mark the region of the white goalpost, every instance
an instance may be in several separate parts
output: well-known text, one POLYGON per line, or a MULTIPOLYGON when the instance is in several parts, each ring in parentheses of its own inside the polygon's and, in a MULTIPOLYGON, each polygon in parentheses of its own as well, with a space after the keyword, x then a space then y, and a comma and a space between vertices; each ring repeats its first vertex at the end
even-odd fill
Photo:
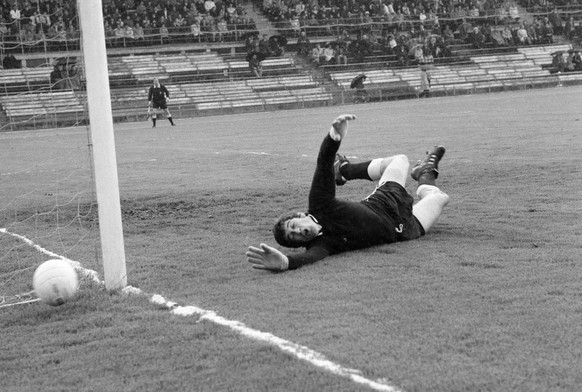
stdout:
POLYGON ((77 4, 81 31, 81 43, 84 61, 91 140, 93 147, 93 155, 96 196, 98 205, 99 225, 104 273, 104 277, 106 288, 112 290, 127 287, 127 277, 118 179, 108 73, 104 26, 101 0, 78 0, 77 4))

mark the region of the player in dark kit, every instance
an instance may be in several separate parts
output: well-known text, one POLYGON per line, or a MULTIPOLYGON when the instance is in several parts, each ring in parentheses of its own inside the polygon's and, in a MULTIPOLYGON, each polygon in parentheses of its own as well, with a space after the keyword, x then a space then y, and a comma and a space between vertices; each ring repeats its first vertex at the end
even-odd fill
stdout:
POLYGON ((151 116, 153 127, 156 127, 157 113, 159 110, 163 110, 165 113, 167 118, 173 127, 175 124, 173 121, 172 116, 168 109, 167 104, 168 99, 169 101, 169 93, 167 89, 164 85, 160 84, 159 79, 155 78, 153 81, 153 86, 150 87, 148 95, 148 112, 151 116), (152 114, 152 109, 154 110, 152 114))
POLYGON ((420 199, 413 207, 413 198, 404 188, 409 172, 410 164, 406 155, 397 155, 354 164, 337 153, 342 140, 347 134, 348 122, 356 118, 352 115, 342 115, 336 119, 321 145, 309 196, 307 213, 293 212, 281 216, 273 229, 276 241, 282 246, 294 248, 305 246, 306 250, 302 253, 286 255, 269 245, 262 244, 258 247, 249 246, 246 256, 253 268, 280 271, 298 268, 303 265, 313 263, 330 255, 377 245, 417 239, 426 233, 436 222, 449 200, 448 196, 437 187, 435 181, 438 175, 438 164, 445 152, 444 146, 438 146, 410 171, 410 175, 418 182, 417 195, 420 199), (377 188, 360 203, 336 198, 336 185, 344 185, 347 181, 356 179, 378 181, 377 188))

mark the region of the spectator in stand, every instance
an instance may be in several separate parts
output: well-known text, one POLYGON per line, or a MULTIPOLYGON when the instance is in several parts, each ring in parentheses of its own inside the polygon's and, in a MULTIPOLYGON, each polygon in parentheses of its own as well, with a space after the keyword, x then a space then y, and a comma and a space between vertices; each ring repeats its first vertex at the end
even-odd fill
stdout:
MULTIPOLYGON (((58 43, 60 43, 66 41, 66 29, 63 18, 62 16, 59 16, 56 22, 52 24, 49 30, 49 37, 58 43)), ((59 48, 60 50, 60 44, 59 46, 58 44, 59 48)))
POLYGON ((485 46, 485 37, 481 31, 480 27, 475 26, 471 32, 470 32, 468 37, 467 38, 467 42, 474 46, 473 47, 473 48, 478 49, 483 49, 485 46))
POLYGON ((436 12, 431 9, 428 15, 428 23, 426 24, 429 29, 437 31, 441 29, 441 28, 438 16, 436 12))
POLYGON ((235 7, 233 3, 229 3, 226 8, 225 13, 226 18, 229 20, 231 20, 237 17, 238 16, 236 7, 235 7))
POLYGON ((420 44, 415 45, 412 50, 413 56, 415 61, 419 63, 422 62, 424 57, 422 45, 420 44))
POLYGON ((311 61, 319 65, 322 57, 323 57, 323 49, 319 43, 317 43, 312 49, 310 59, 311 57, 311 61))
POLYGON ((421 66, 420 88, 419 98, 425 97, 429 98, 430 96, 431 79, 430 74, 425 66, 421 66))
POLYGON ((64 88, 64 84, 62 83, 63 77, 63 71, 62 73, 63 68, 62 65, 58 64, 54 66, 53 70, 50 74, 50 78, 51 90, 60 90, 64 88))
POLYGON ((255 77, 260 78, 262 77, 263 71, 262 65, 260 60, 258 57, 257 53, 253 53, 250 58, 249 61, 249 68, 251 72, 255 77))
POLYGON ((396 25, 396 27, 399 31, 403 31, 405 28, 405 18, 400 9, 399 9, 394 16, 392 20, 392 23, 396 25))
POLYGON ((295 6, 295 13, 298 15, 300 15, 305 12, 305 4, 301 1, 299 1, 295 6))
POLYGON ((306 56, 310 54, 311 46, 310 40, 307 36, 305 31, 301 31, 299 37, 297 41, 297 54, 302 56, 306 56))
POLYGON ((211 14, 209 15, 215 16, 216 10, 216 5, 214 1, 212 0, 205 0, 204 3, 204 9, 206 14, 211 14))
POLYGON ((339 35, 337 40, 334 43, 335 60, 335 64, 342 65, 347 65, 348 60, 347 53, 347 44, 342 35, 339 35))
POLYGON ((218 20, 217 26, 218 34, 218 38, 220 42, 224 42, 225 38, 227 38, 229 33, 228 26, 226 21, 223 17, 218 20))
POLYGON ((532 44, 537 44, 541 42, 541 38, 540 35, 539 37, 535 28, 535 24, 526 22, 524 20, 524 26, 526 29, 529 37, 532 44))
POLYGON ((136 22, 133 28, 133 36, 137 45, 143 45, 145 41, 145 34, 144 29, 141 24, 140 22, 136 22))
POLYGON ((454 38, 455 40, 454 33, 451 29, 450 25, 448 24, 446 24, 444 29, 442 33, 442 35, 444 42, 446 45, 450 45, 454 43, 454 38))
POLYGON ((582 58, 581 51, 579 50, 575 50, 573 56, 573 60, 572 60, 575 66, 575 71, 582 71, 582 58))
POLYGON ((82 77, 80 69, 76 63, 71 64, 68 74, 69 80, 69 81, 71 88, 76 91, 81 90, 82 86, 82 77))
POLYGON ((558 52, 553 56, 552 63, 552 67, 558 72, 564 72, 566 68, 566 62, 563 55, 563 52, 558 52))
POLYGON ((301 31, 301 28, 299 18, 297 15, 293 15, 289 20, 289 23, 292 33, 296 36, 300 35, 301 31))
POLYGON ((198 20, 195 20, 191 26, 190 27, 190 32, 193 37, 195 41, 200 42, 201 40, 201 30, 200 25, 198 20))
POLYGON ((511 21, 516 21, 520 19, 519 12, 517 5, 515 2, 511 2, 508 8, 508 15, 511 21))
POLYGON ((11 34, 14 35, 18 35, 20 28, 21 11, 20 11, 19 7, 18 2, 14 2, 10 12, 10 18, 11 34))
POLYGON ((320 60, 320 64, 328 65, 335 64, 335 52, 331 44, 327 43, 324 48, 322 57, 320 60))
POLYGON ((517 40, 518 40, 518 44, 523 45, 531 45, 532 43, 531 39, 528 35, 528 33, 523 23, 520 23, 520 24, 516 32, 517 40))
POLYGON ((6 54, 3 60, 2 64, 4 69, 16 69, 21 68, 21 61, 17 60, 14 55, 9 53, 10 54, 6 54))
POLYGON ((570 15, 567 22, 566 22, 563 33, 567 39, 572 40, 575 38, 577 32, 576 27, 573 16, 570 15))
POLYGON ((505 25, 501 33, 502 37, 504 40, 507 46, 511 46, 509 47, 515 46, 515 43, 513 33, 511 29, 508 25, 505 25))
POLYGON ((399 66, 408 66, 410 61, 408 54, 409 49, 407 45, 406 44, 406 39, 404 35, 402 35, 397 40, 398 44, 395 48, 394 52, 399 66))
POLYGON ((159 33, 163 43, 163 41, 168 41, 170 36, 169 31, 165 23, 164 23, 160 26, 159 31, 159 33))
POLYGON ((133 27, 127 24, 125 24, 124 39, 124 44, 127 46, 133 46, 135 42, 135 39, 133 27))
POLYGON ((9 34, 9 30, 5 20, 1 14, 0 17, 0 41, 2 41, 3 40, 5 36, 9 34))
POLYGON ((550 23, 552 24, 553 30, 556 34, 561 35, 563 32, 563 22, 560 13, 560 11, 556 5, 548 16, 550 23))
POLYGON ((118 20, 116 26, 114 30, 115 37, 114 46, 125 46, 124 40, 125 36, 125 29, 122 21, 118 20))
POLYGON ((469 9, 468 16, 471 18, 475 19, 479 18, 480 14, 480 13, 479 9, 476 3, 473 3, 472 7, 469 9))
POLYGON ((503 46, 507 45, 502 35, 501 30, 500 30, 496 28, 491 28, 490 35, 491 41, 495 47, 503 46))
POLYGON ((263 54, 267 57, 271 54, 270 51, 270 44, 268 38, 266 34, 263 34, 261 39, 259 40, 258 47, 258 51, 263 54))
POLYGON ((386 3, 382 3, 382 13, 388 22, 391 22, 394 18, 396 14, 394 7, 393 1, 391 0, 386 3))
POLYGON ((466 41, 469 39, 469 35, 473 30, 473 25, 465 18, 463 18, 461 23, 458 29, 459 34, 459 38, 464 41, 466 41))
POLYGON ((386 43, 387 47, 387 51, 386 53, 391 55, 394 54, 395 54, 395 50, 398 45, 396 40, 394 34, 389 34, 387 38, 387 42, 386 43))
POLYGON ((576 65, 574 61, 574 51, 572 50, 571 49, 568 53, 568 55, 565 60, 565 71, 570 72, 575 71, 576 69, 576 65))
POLYGON ((182 30, 187 24, 186 20, 181 13, 178 13, 176 18, 173 20, 172 25, 179 31, 184 31, 182 30))
POLYGON ((216 42, 217 30, 218 30, 215 21, 214 17, 213 17, 209 14, 207 14, 203 19, 202 23, 202 27, 205 34, 208 38, 209 43, 210 42, 216 42))
POLYGON ((245 48, 247 53, 255 52, 259 52, 258 45, 259 40, 258 36, 258 33, 251 34, 249 33, 246 38, 245 41, 245 48))
POLYGON ((35 25, 34 24, 34 11, 28 2, 26 2, 21 12, 20 23, 20 29, 27 33, 34 34, 35 25))

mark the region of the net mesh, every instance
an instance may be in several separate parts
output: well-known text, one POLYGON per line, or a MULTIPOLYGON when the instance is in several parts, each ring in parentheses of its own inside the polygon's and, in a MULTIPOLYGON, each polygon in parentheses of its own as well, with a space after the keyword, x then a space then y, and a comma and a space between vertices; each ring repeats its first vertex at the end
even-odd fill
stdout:
MULTIPOLYGON (((14 306, 36 301, 32 286, 32 276, 37 266, 48 259, 62 257, 95 266, 100 265, 99 238, 93 174, 90 132, 87 122, 87 101, 82 82, 83 59, 80 51, 77 16, 73 16, 69 23, 70 31, 53 31, 35 30, 32 34, 26 26, 8 26, 9 32, 20 31, 16 40, 4 40, 4 54, 39 52, 29 57, 27 67, 2 70, 0 102, 3 109, 0 132, 0 307, 14 306), (56 69, 60 69, 60 76, 57 80, 50 75, 56 69), (58 123, 58 130, 49 128, 58 123)), ((60 21, 61 8, 48 16, 53 20, 60 21)))

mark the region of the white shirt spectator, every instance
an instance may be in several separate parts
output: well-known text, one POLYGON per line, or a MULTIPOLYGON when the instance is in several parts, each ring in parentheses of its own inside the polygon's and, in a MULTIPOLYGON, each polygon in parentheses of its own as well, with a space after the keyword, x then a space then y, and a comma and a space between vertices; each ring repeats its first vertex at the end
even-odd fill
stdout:
POLYGON ((206 0, 204 3, 204 7, 207 13, 208 13, 217 7, 214 1, 212 0, 206 0))
POLYGON ((523 27, 525 26, 520 26, 517 31, 516 33, 517 37, 521 44, 522 43, 526 43, 528 40, 528 35, 527 30, 523 27))
POLYGON ((295 11, 298 15, 305 11, 305 6, 303 2, 299 2, 295 7, 295 11))
POLYGON ((195 37, 199 37, 201 33, 200 25, 199 23, 195 23, 190 26, 191 34, 195 37))
POLYGON ((126 38, 134 39, 134 31, 132 27, 128 25, 126 25, 124 33, 126 38))
POLYGON ((509 7, 508 9, 509 17, 514 20, 518 19, 519 18, 519 14, 517 6, 515 3, 512 3, 509 7))
POLYGON ((296 32, 299 32, 300 30, 300 23, 298 18, 297 17, 293 17, 290 21, 290 25, 292 30, 296 32))
POLYGON ((14 6, 12 10, 11 9, 10 14, 12 21, 16 21, 20 19, 21 18, 21 14, 19 9, 15 6, 14 6))
POLYGON ((330 62, 332 58, 336 57, 335 56, 335 53, 333 49, 329 46, 327 46, 323 51, 323 55, 325 62, 330 62))

